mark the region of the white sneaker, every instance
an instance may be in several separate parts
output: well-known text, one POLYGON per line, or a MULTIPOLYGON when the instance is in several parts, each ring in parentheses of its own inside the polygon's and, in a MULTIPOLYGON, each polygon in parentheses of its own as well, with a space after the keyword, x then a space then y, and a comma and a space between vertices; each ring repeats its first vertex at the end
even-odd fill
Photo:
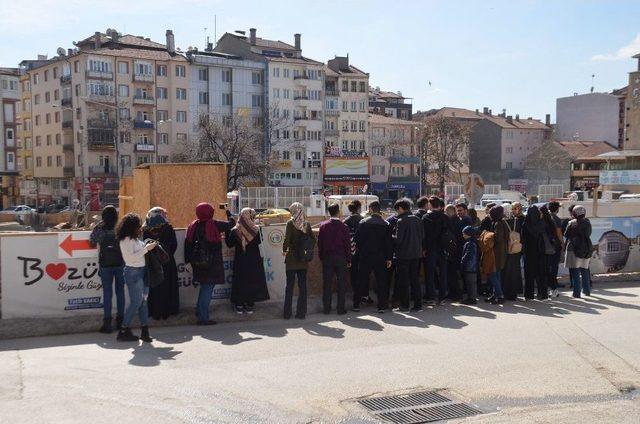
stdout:
POLYGON ((553 289, 552 293, 552 297, 559 297, 559 292, 557 288, 555 289, 553 289))

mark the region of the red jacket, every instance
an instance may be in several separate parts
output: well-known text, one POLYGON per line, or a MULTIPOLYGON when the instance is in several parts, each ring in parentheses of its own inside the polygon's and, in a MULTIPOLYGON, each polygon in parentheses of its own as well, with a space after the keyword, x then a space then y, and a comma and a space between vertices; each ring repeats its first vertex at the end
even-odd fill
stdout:
POLYGON ((344 256, 347 262, 351 262, 351 238, 348 227, 338 219, 331 219, 320 224, 318 239, 318 252, 320 261, 329 256, 344 256))

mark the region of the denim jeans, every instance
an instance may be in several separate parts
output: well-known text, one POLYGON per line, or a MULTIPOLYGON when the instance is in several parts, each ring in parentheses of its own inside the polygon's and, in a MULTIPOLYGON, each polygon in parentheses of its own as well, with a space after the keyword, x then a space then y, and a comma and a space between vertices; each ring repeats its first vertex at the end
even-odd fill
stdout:
POLYGON ((466 271, 462 273, 464 281, 467 294, 467 299, 473 301, 477 300, 477 272, 468 272, 466 271))
POLYGON ((443 252, 438 252, 431 249, 427 251, 426 259, 424 257, 425 267, 426 286, 425 289, 425 299, 430 300, 435 300, 436 296, 436 266, 439 272, 438 277, 438 300, 442 300, 446 298, 447 294, 447 261, 443 252))
POLYGON ((198 322, 205 322, 209 321, 209 308, 213 293, 214 288, 214 284, 200 284, 200 287, 197 302, 196 309, 196 313, 198 322))
POLYGON ((118 317, 123 317, 124 314, 125 304, 124 281, 123 267, 99 267, 99 275, 101 279, 103 292, 103 301, 104 319, 108 320, 112 319, 112 307, 114 279, 115 281, 115 291, 118 317))
POLYGON ((586 295, 590 295, 591 288, 590 281, 590 272, 588 268, 569 268, 570 278, 572 282, 573 288, 573 296, 580 296, 581 290, 586 295))
POLYGON ((296 279, 297 277, 298 289, 298 294, 296 310, 296 318, 305 318, 307 311, 307 291, 306 280, 307 270, 286 270, 286 282, 284 308, 284 318, 289 319, 292 314, 292 303, 294 287, 296 279))
POLYGON ((493 295, 498 298, 503 298, 504 296, 501 283, 501 273, 502 272, 498 271, 492 273, 488 275, 488 280, 491 285, 493 288, 493 295))
POLYGON ((149 287, 145 285, 145 279, 146 267, 134 267, 124 266, 124 279, 128 290, 129 298, 129 304, 126 309, 122 326, 125 328, 129 328, 136 312, 138 313, 140 324, 142 326, 147 326, 148 318, 148 307, 147 300, 149 291, 149 287))

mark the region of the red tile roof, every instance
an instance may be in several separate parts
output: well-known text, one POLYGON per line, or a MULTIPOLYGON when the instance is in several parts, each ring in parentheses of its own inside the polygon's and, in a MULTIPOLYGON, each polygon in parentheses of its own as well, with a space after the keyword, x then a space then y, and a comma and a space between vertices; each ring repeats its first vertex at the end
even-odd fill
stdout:
POLYGON ((617 151, 618 149, 606 142, 598 141, 556 141, 555 143, 573 157, 579 159, 596 159, 599 155, 610 152, 617 151))

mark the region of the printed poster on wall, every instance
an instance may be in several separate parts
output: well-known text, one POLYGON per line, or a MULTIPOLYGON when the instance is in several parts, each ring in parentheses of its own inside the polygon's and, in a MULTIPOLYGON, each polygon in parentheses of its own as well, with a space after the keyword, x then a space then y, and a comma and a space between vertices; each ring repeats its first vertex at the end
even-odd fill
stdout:
MULTIPOLYGON (((37 317, 58 317, 84 313, 98 314, 102 312, 102 285, 98 273, 97 250, 87 245, 90 232, 43 233, 0 237, 0 249, 2 293, 2 318, 37 317)), ((284 235, 284 225, 263 227, 262 234, 265 272, 271 300, 279 300, 283 298, 285 279, 284 258, 281 252, 284 235)), ((178 247, 175 257, 178 268, 178 283, 180 287, 180 304, 182 308, 192 308, 197 300, 198 285, 185 268, 183 250, 185 230, 177 230, 178 247)), ((234 250, 223 246, 223 255, 225 274, 225 284, 216 286, 212 296, 215 302, 227 305, 231 290, 234 250)))

